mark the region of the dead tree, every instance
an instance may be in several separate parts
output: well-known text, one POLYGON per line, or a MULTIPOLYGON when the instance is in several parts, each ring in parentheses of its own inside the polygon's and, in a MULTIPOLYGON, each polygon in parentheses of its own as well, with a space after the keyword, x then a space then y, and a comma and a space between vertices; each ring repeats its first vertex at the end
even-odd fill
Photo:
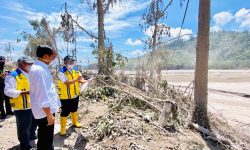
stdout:
POLYGON ((73 57, 77 60, 77 51, 76 47, 77 43, 76 38, 77 38, 76 27, 74 24, 74 22, 70 14, 68 13, 67 8, 67 3, 65 3, 65 11, 61 16, 61 26, 63 30, 63 37, 62 37, 66 43, 67 47, 66 45, 67 55, 69 55, 69 51, 68 47, 70 43, 71 45, 72 43, 73 47, 71 50, 71 53, 73 57))
MULTIPOLYGON (((112 68, 107 68, 107 66, 112 66, 112 64, 107 64, 109 65, 104 64, 108 61, 106 61, 107 55, 109 56, 113 56, 114 55, 107 54, 106 49, 105 40, 107 39, 105 33, 105 26, 104 24, 105 14, 108 13, 110 6, 113 6, 116 2, 117 4, 118 0, 98 0, 93 1, 87 0, 83 0, 83 2, 86 2, 90 4, 92 3, 92 7, 95 12, 95 10, 97 11, 98 23, 98 32, 97 36, 91 32, 90 32, 83 27, 78 23, 76 19, 74 19, 71 15, 69 16, 76 25, 89 36, 94 39, 98 40, 98 47, 97 45, 98 51, 98 74, 100 74, 111 75, 112 71, 109 70, 114 68, 110 67, 112 68)), ((110 61, 109 61, 110 63, 112 62, 110 61)), ((110 59, 112 58, 107 58, 110 59)), ((108 41, 107 43, 109 43, 108 41)), ((122 0, 119 0, 120 1, 122 0)))
POLYGON ((113 58, 114 60, 113 51, 113 46, 111 42, 110 45, 106 50, 107 55, 106 53, 106 60, 105 58, 106 62, 106 67, 105 68, 106 70, 105 71, 107 75, 112 75, 113 73, 113 68, 112 70, 113 66, 113 60, 114 62, 113 58))
POLYGON ((207 114, 207 101, 208 89, 207 85, 208 81, 208 68, 209 46, 209 41, 210 19, 210 0, 200 0, 199 3, 199 10, 198 33, 196 49, 196 59, 195 80, 194 101, 194 109, 193 118, 192 118, 194 123, 198 123, 201 127, 209 128, 209 122, 207 114))
POLYGON ((150 66, 150 77, 152 78, 154 77, 155 65, 155 52, 159 44, 163 37, 163 35, 167 35, 170 36, 170 27, 166 26, 163 22, 165 18, 166 19, 167 10, 171 4, 172 4, 173 0, 169 0, 169 2, 165 2, 162 0, 150 0, 152 1, 148 4, 147 9, 142 18, 142 23, 140 23, 141 28, 145 30, 151 30, 152 34, 147 40, 146 42, 148 46, 148 48, 152 50, 152 51, 150 54, 150 62, 152 63, 150 66))
POLYGON ((6 45, 4 49, 8 54, 9 52, 9 58, 11 62, 12 60, 12 50, 13 50, 15 49, 11 47, 11 43, 9 42, 8 41, 8 45, 6 45))

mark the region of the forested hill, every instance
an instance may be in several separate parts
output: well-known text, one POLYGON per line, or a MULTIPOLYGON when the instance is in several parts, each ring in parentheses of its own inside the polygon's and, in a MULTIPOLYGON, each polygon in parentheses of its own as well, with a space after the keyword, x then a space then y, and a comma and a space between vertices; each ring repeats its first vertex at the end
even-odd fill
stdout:
MULTIPOLYGON (((210 38, 209 69, 250 69, 250 32, 216 32, 210 33, 210 38)), ((178 45, 174 42, 171 43, 159 49, 160 55, 165 55, 165 59, 160 60, 160 64, 162 64, 163 69, 194 69, 195 65, 195 56, 196 38, 192 38, 187 41, 178 41, 178 45)), ((129 69, 134 69, 137 63, 137 59, 129 59, 127 67, 129 69)), ((149 55, 144 55, 139 62, 143 62, 142 60, 147 60, 148 56, 149 55)), ((157 55, 156 58, 160 58, 157 55)), ((144 61, 145 63, 149 61, 144 61)), ((149 66, 150 64, 145 65, 149 66)))

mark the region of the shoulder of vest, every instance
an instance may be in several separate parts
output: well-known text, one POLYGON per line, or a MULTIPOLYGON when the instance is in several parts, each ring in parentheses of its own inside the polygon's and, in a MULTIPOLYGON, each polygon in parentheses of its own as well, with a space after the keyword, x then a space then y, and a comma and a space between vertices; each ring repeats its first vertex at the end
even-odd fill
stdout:
POLYGON ((79 69, 75 67, 74 66, 73 70, 78 71, 79 71, 79 69))
POLYGON ((59 71, 63 73, 64 73, 68 70, 67 69, 64 65, 59 71))
POLYGON ((14 77, 15 77, 21 74, 22 73, 20 69, 15 69, 17 70, 13 71, 10 73, 8 74, 10 75, 14 77))

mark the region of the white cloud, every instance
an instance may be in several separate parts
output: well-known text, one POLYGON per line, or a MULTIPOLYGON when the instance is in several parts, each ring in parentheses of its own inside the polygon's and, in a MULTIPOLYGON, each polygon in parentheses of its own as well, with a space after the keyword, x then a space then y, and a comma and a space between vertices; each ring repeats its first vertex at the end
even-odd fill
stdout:
POLYGON ((83 42, 90 43, 94 43, 95 41, 96 40, 91 38, 87 38, 83 37, 85 38, 77 38, 77 42, 83 42))
POLYGON ((140 56, 145 54, 147 53, 141 50, 135 50, 133 51, 128 54, 135 56, 140 56))
POLYGON ((58 27, 60 25, 61 17, 60 18, 61 12, 51 12, 53 13, 38 12, 31 8, 23 5, 19 3, 9 1, 11 2, 6 3, 4 7, 5 8, 14 13, 15 14, 11 16, 7 16, 1 17, 0 15, 0 18, 2 18, 8 21, 13 23, 14 21, 15 23, 17 22, 23 26, 27 27, 26 28, 30 27, 28 20, 33 20, 37 19, 40 20, 43 16, 47 20, 52 28, 54 27, 58 27))
MULTIPOLYGON (((124 1, 116 3, 111 7, 109 11, 105 16, 105 29, 107 36, 115 34, 129 27, 138 26, 138 24, 140 17, 128 16, 130 14, 141 10, 145 8, 149 1, 141 0, 130 0, 128 1, 124 1)), ((61 16, 61 11, 49 13, 43 12, 39 12, 22 4, 15 2, 6 2, 4 8, 8 9, 14 13, 14 17, 19 20, 27 30, 27 28, 31 29, 30 25, 28 24, 28 20, 35 19, 40 19, 44 16, 49 22, 51 27, 59 27, 61 19, 60 14, 61 16)), ((97 16, 95 12, 89 11, 90 7, 89 5, 85 3, 68 2, 68 10, 74 18, 78 20, 79 24, 86 29, 95 33, 97 32, 97 16)), ((4 19, 10 19, 13 23, 15 18, 6 18, 4 19)))
POLYGON ((222 31, 222 28, 220 26, 216 25, 210 28, 212 29, 209 29, 213 32, 217 32, 222 31))
POLYGON ((128 45, 134 46, 141 45, 142 45, 142 41, 138 39, 137 39, 134 41, 130 38, 126 40, 128 41, 124 42, 128 45))
POLYGON ((234 19, 234 18, 233 14, 227 11, 223 11, 223 12, 218 13, 213 16, 213 19, 216 25, 218 26, 222 26, 228 23, 234 19))
MULTIPOLYGON (((181 39, 185 41, 190 39, 192 37, 191 33, 192 35, 193 33, 191 29, 185 29, 185 28, 181 30, 181 32, 180 36, 182 36, 181 39)), ((176 27, 178 28, 170 28, 170 36, 174 38, 178 37, 180 32, 180 27, 176 27)))
POLYGON ((244 8, 240 9, 237 13, 236 11, 235 18, 236 23, 239 23, 241 28, 246 28, 250 29, 250 9, 247 9, 244 8))
POLYGON ((211 31, 215 32, 222 31, 224 26, 227 24, 231 22, 235 24, 239 24, 238 29, 233 29, 236 30, 240 31, 245 30, 249 30, 250 28, 250 9, 242 8, 234 14, 228 11, 224 11, 216 14, 213 16, 214 26, 211 27, 211 31))
MULTIPOLYGON (((148 2, 144 0, 128 0, 130 1, 125 1, 119 2, 114 4, 113 7, 110 7, 109 11, 105 16, 104 22, 105 26, 105 30, 109 38, 109 34, 113 34, 129 27, 138 26, 138 24, 140 17, 128 16, 130 14, 141 10, 145 8, 148 2)), ((79 4, 71 3, 71 7, 70 10, 72 10, 73 17, 75 18, 78 16, 78 23, 87 29, 92 31, 96 33, 98 28, 97 23, 97 16, 95 12, 92 12, 87 10, 90 6, 84 3, 83 4, 79 4), (77 7, 74 6, 77 5, 77 7), (87 9, 82 9, 85 8, 87 9)))
MULTIPOLYGON (((181 39, 187 41, 185 40, 189 40, 193 35, 192 35, 193 33, 191 29, 185 29, 185 28, 181 30, 181 32, 180 36, 182 36, 181 39)), ((178 28, 170 28, 170 36, 169 38, 166 34, 163 38, 164 39, 169 39, 178 37, 180 32, 180 27, 176 27, 178 28)), ((151 26, 143 33, 146 35, 151 37, 153 33, 154 29, 154 28, 155 27, 151 26)))

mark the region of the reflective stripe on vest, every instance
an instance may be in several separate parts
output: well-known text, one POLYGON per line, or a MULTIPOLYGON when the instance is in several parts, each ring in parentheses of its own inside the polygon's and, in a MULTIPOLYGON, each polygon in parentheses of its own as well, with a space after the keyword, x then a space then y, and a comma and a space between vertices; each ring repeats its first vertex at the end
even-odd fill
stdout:
MULTIPOLYGON (((16 70, 10 73, 10 75, 14 77, 16 80, 16 90, 23 91, 28 91, 30 90, 29 83, 29 82, 26 76, 22 73, 20 69, 16 69, 16 70)), ((24 94, 26 95, 20 95, 16 98, 11 98, 10 101, 11 105, 14 110, 18 110, 29 109, 30 107, 30 95, 28 94, 24 94)))
MULTIPOLYGON (((80 92, 80 89, 79 82, 75 82, 74 84, 67 85, 62 82, 59 80, 57 85, 58 89, 58 93, 59 97, 61 100, 72 99, 78 96, 79 96, 80 92)), ((66 76, 68 80, 73 80, 78 78, 79 76, 80 75, 78 70, 77 69, 73 69, 71 74, 70 72, 69 72, 65 66, 64 67, 60 69, 60 72, 64 73, 66 76)))

